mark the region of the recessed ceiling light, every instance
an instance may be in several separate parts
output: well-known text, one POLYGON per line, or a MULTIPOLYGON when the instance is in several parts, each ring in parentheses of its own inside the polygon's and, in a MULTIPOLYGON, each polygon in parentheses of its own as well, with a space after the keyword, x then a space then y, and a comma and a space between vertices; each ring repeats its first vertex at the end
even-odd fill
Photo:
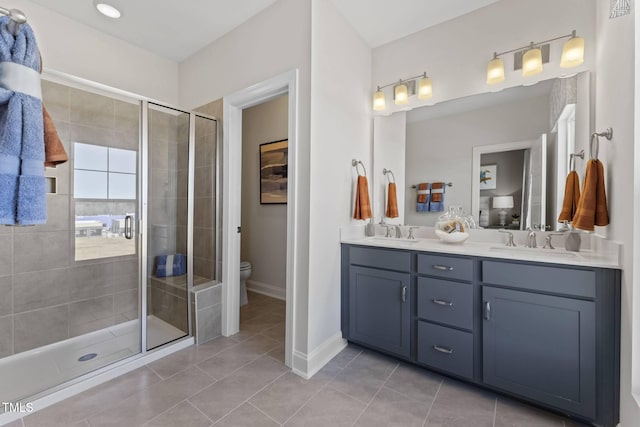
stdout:
POLYGON ((94 1, 94 4, 98 11, 104 15, 110 18, 116 19, 121 17, 121 12, 115 7, 107 3, 100 1, 94 1))

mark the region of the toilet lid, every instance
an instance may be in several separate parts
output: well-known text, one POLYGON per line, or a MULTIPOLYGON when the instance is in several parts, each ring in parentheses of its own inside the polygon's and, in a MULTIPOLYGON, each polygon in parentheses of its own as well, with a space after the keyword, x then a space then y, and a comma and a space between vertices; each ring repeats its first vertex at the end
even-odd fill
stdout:
POLYGON ((241 261, 240 266, 240 270, 243 270, 251 268, 251 264, 249 262, 245 261, 241 261))

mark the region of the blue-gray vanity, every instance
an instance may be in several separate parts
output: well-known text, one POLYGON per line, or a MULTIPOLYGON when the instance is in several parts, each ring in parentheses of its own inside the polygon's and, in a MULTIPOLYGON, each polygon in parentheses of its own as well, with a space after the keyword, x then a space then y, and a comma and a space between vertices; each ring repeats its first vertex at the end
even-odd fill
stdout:
POLYGON ((402 249, 342 243, 342 334, 347 340, 415 364, 513 396, 595 425, 615 426, 619 418, 620 301, 620 269, 560 264, 417 250, 413 248, 402 249))

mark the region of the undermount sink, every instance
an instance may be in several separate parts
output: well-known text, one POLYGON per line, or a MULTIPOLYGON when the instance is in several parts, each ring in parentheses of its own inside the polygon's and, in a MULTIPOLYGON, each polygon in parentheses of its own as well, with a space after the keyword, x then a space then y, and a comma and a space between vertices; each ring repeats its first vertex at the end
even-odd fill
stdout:
POLYGON ((495 246, 489 248, 489 251, 494 252, 498 252, 512 254, 518 254, 543 257, 550 257, 570 259, 580 258, 578 254, 574 252, 568 252, 562 249, 553 249, 535 248, 519 247, 495 246))
POLYGON ((384 237, 378 236, 380 237, 373 237, 369 238, 369 241, 377 242, 394 243, 414 244, 419 242, 422 240, 420 239, 396 238, 390 237, 384 237))

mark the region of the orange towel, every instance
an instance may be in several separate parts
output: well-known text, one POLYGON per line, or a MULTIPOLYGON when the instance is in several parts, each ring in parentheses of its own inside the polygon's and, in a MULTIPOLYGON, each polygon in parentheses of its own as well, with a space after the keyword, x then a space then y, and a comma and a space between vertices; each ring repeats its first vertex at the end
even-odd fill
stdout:
POLYGON ((587 164, 583 187, 583 192, 579 201, 577 211, 573 219, 573 227, 580 229, 590 231, 594 231, 594 225, 601 226, 609 225, 609 221, 604 180, 604 171, 602 163, 596 159, 590 159, 587 164))
MULTIPOLYGON (((427 194, 421 194, 419 193, 417 197, 417 203, 427 203, 428 199, 427 194)), ((421 191, 425 191, 429 190, 429 183, 421 183, 419 184, 418 185, 418 190, 421 191)))
POLYGON ((441 202, 443 197, 443 193, 441 192, 435 192, 432 190, 438 190, 443 189, 445 183, 441 182, 436 182, 431 184, 431 202, 441 202))
POLYGON ((564 221, 571 222, 575 215, 580 197, 579 177, 575 171, 571 171, 567 177, 565 187, 564 199, 561 212, 558 218, 558 222, 562 222, 564 221))
POLYGON ((394 218, 399 217, 399 213, 397 203, 396 184, 392 182, 388 184, 387 206, 385 216, 389 218, 394 218))
POLYGON ((358 176, 356 191, 355 202, 355 207, 353 217, 354 219, 361 220, 371 218, 371 208, 368 190, 368 182, 366 176, 358 176))
POLYGON ((60 164, 68 161, 68 157, 61 140, 60 139, 53 121, 43 103, 44 138, 45 154, 45 166, 50 167, 56 167, 57 164, 60 164))

